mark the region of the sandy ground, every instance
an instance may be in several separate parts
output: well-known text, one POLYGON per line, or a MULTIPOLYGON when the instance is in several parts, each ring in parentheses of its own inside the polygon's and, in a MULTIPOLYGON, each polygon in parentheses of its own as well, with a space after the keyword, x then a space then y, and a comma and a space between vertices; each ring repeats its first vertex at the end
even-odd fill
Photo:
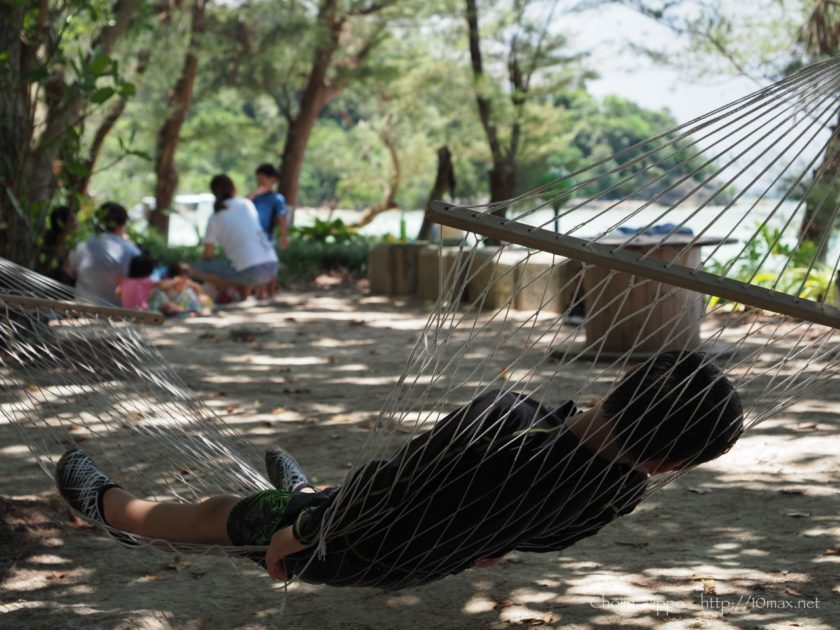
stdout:
MULTIPOLYGON (((840 628, 840 484, 840 387, 817 400, 806 399, 751 432, 724 458, 695 471, 650 498, 636 512, 560 554, 514 554, 493 570, 472 570, 428 586, 389 594, 369 589, 335 589, 295 583, 284 590, 247 561, 177 555, 153 550, 133 551, 119 547, 96 530, 73 521, 12 426, 0 423, 0 628, 501 628, 521 625, 564 628, 840 628)), ((149 332, 154 343, 198 394, 208 400, 259 448, 278 442, 291 449, 319 483, 338 483, 370 433, 370 421, 400 373, 407 352, 427 317, 424 305, 369 296, 348 288, 286 295, 272 305, 228 310, 213 318, 173 322, 149 332), (270 333, 256 344, 230 339, 229 329, 245 322, 267 326, 270 333)))

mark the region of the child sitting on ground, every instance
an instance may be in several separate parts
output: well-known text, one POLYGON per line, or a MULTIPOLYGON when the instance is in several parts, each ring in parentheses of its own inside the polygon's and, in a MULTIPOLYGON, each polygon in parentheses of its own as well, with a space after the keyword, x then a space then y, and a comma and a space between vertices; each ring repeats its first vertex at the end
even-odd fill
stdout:
POLYGON ((269 546, 259 558, 275 580, 297 576, 306 581, 341 586, 377 586, 399 588, 426 583, 474 566, 491 567, 512 550, 543 552, 560 550, 595 533, 617 517, 630 513, 643 497, 650 476, 710 461, 729 450, 743 430, 741 402, 729 379, 701 353, 667 351, 632 369, 601 402, 581 413, 570 400, 552 411, 524 394, 488 392, 439 421, 432 430, 412 440, 388 461, 372 461, 354 472, 341 496, 335 488, 320 492, 311 486, 293 458, 279 448, 268 452, 266 462, 269 477, 276 489, 261 491, 247 497, 215 496, 197 504, 158 503, 138 499, 114 483, 79 448, 66 453, 58 463, 56 478, 61 494, 80 515, 131 534, 183 543, 269 546), (327 515, 329 520, 323 556, 312 550, 327 515))
POLYGON ((160 283, 159 292, 152 296, 150 308, 164 312, 162 308, 167 308, 172 315, 190 316, 200 313, 205 309, 212 308, 213 300, 203 293, 200 285, 190 279, 190 269, 188 265, 181 263, 173 263, 167 268, 166 277, 160 283))
POLYGON ((152 277, 157 264, 147 253, 143 253, 130 259, 128 272, 128 276, 119 279, 115 292, 121 302, 123 308, 135 310, 149 310, 149 299, 158 284, 152 277))

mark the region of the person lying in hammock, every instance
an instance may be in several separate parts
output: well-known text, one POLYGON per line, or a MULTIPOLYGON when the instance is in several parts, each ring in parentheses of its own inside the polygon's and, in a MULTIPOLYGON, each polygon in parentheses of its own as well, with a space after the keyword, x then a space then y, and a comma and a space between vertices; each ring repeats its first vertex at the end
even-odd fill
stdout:
POLYGON ((571 401, 550 410, 534 399, 518 393, 487 392, 439 421, 433 429, 413 439, 388 461, 372 461, 352 474, 342 494, 336 488, 320 491, 311 486, 295 460, 282 449, 272 449, 266 456, 269 477, 276 489, 260 491, 248 497, 216 496, 196 504, 158 503, 138 499, 114 483, 79 448, 66 452, 56 468, 58 488, 71 507, 84 517, 136 535, 182 543, 268 546, 255 557, 275 580, 297 576, 305 581, 340 586, 378 586, 393 589, 426 583, 475 566, 491 566, 512 550, 539 552, 558 551, 594 534, 615 518, 630 513, 643 498, 649 477, 712 460, 729 450, 744 429, 739 396, 726 376, 701 353, 668 351, 632 369, 601 402, 581 413, 571 401), (314 551, 323 527, 325 553, 314 551))

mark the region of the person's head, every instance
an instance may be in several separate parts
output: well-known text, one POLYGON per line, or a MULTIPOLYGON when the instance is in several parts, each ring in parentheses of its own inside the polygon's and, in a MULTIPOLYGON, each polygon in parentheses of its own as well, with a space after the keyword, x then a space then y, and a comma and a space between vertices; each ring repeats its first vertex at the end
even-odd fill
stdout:
POLYGON ((125 227, 128 221, 128 212, 123 206, 115 202, 106 202, 100 206, 99 212, 102 229, 106 232, 121 234, 125 231, 125 227))
POLYGON ((743 431, 743 410, 738 394, 725 374, 702 353, 673 351, 660 354, 637 366, 617 384, 601 404, 601 415, 611 421, 611 429, 620 450, 637 464, 653 463, 660 472, 710 461, 728 451, 743 431))
POLYGON ((213 177, 210 184, 211 191, 215 198, 214 208, 217 212, 225 208, 226 201, 236 196, 236 188, 231 178, 225 174, 220 174, 213 177))
POLYGON ((166 277, 172 279, 183 277, 189 278, 190 269, 187 264, 178 262, 170 264, 167 268, 166 277))
POLYGON ((258 186, 263 187, 272 188, 276 185, 279 178, 279 174, 273 165, 269 163, 264 163, 259 165, 255 171, 255 175, 258 186))
POLYGON ((53 246, 73 231, 77 226, 76 214, 70 206, 62 205, 53 208, 48 216, 44 237, 44 243, 48 246, 53 246))
POLYGON ((157 264, 147 253, 141 253, 141 254, 130 259, 129 264, 128 277, 134 279, 146 278, 152 275, 157 264))

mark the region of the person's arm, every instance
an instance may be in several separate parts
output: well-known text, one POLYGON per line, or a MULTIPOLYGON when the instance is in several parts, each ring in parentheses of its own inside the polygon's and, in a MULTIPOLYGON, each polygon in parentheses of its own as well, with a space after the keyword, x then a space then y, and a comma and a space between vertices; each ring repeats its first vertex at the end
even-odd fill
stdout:
POLYGON ((211 260, 215 255, 215 246, 218 239, 216 223, 214 220, 215 216, 211 216, 208 222, 203 242, 204 243, 202 256, 204 260, 211 260))
POLYGON ((312 546, 312 544, 305 544, 298 541, 294 536, 292 526, 288 526, 275 532, 272 536, 265 558, 266 568, 270 576, 274 579, 278 579, 287 580, 288 578, 283 561, 284 558, 290 555, 304 550, 312 546))

